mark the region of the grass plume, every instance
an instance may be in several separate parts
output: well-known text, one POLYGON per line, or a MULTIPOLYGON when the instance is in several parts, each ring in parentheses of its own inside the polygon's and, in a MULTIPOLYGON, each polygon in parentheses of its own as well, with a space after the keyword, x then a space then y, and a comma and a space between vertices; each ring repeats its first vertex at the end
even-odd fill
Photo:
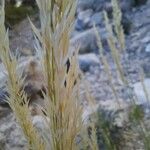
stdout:
MULTIPOLYGON (((82 107, 79 98, 79 70, 77 57, 79 48, 77 47, 71 50, 69 48, 70 35, 73 28, 77 1, 71 0, 36 0, 39 10, 40 21, 41 25, 40 29, 36 28, 29 18, 31 25, 34 32, 36 40, 36 48, 42 68, 41 69, 44 74, 44 80, 46 92, 43 91, 45 107, 42 110, 45 116, 49 118, 50 122, 47 122, 49 129, 45 134, 49 134, 51 138, 46 138, 48 135, 43 135, 44 138, 41 137, 36 129, 33 125, 29 108, 29 100, 24 90, 24 80, 21 74, 17 73, 18 60, 11 53, 9 47, 8 31, 5 30, 4 21, 5 12, 4 11, 4 0, 1 0, 0 17, 0 47, 1 59, 7 71, 7 89, 9 93, 8 101, 21 127, 28 142, 27 149, 40 150, 44 150, 48 149, 55 150, 73 150, 80 149, 77 144, 80 144, 82 149, 93 149, 98 150, 99 148, 98 133, 98 128, 95 127, 95 123, 94 121, 89 125, 91 129, 90 136, 87 129, 89 127, 83 125, 82 118, 82 107), (86 132, 83 136, 82 145, 77 142, 83 128, 85 128, 86 132), (66 65, 68 61, 69 66, 66 65)), ((117 0, 112 0, 113 12, 113 25, 111 25, 106 12, 104 12, 105 23, 107 31, 109 34, 107 41, 111 50, 111 54, 120 77, 124 84, 124 86, 128 86, 128 81, 125 77, 123 68, 121 62, 121 52, 124 52, 125 46, 125 41, 124 32, 121 23, 122 15, 117 0)), ((103 139, 103 143, 107 149, 114 150, 118 149, 119 146, 114 143, 116 139, 113 139, 110 131, 113 127, 108 117, 106 120, 101 112, 98 116, 98 125, 103 139)), ((132 120, 136 121, 135 125, 139 124, 141 132, 146 149, 149 149, 149 135, 146 130, 145 125, 143 122, 143 113, 139 108, 134 105, 131 114, 132 120)), ((103 49, 100 38, 95 27, 97 41, 100 51, 100 56, 109 80, 112 91, 119 105, 119 97, 113 82, 112 72, 105 56, 103 53, 103 49)), ((149 99, 148 92, 144 83, 144 77, 142 74, 141 81, 147 99, 149 99)), ((135 105, 135 99, 131 99, 134 103, 135 105)))
POLYGON ((7 71, 8 80, 7 81, 7 87, 9 94, 8 101, 10 106, 14 112, 17 119, 28 141, 28 149, 44 150, 45 148, 43 147, 45 147, 36 131, 33 126, 31 121, 30 114, 28 107, 28 101, 26 95, 22 89, 21 91, 23 80, 17 73, 17 61, 15 57, 13 57, 11 53, 10 54, 8 35, 8 32, 5 31, 4 22, 4 1, 2 1, 1 8, 1 21, 0 19, 1 25, 1 29, 0 34, 1 39, 5 39, 1 42, 0 49, 1 55, 1 59, 7 71))
MULTIPOLYGON (((56 1, 52 0, 37 0, 37 2, 40 12, 41 29, 40 30, 35 27, 31 21, 31 25, 34 32, 37 38, 38 51, 41 51, 41 60, 45 77, 46 85, 46 94, 43 93, 46 105, 45 113, 50 120, 49 123, 49 133, 51 137, 50 141, 48 141, 50 146, 49 149, 56 150, 71 150, 76 149, 76 138, 82 126, 82 109, 79 102, 78 97, 78 65, 77 60, 78 48, 73 51, 69 51, 69 43, 70 33, 72 29, 74 18, 76 2, 68 0, 61 1, 61 0, 56 1), (67 70, 67 64, 66 66, 67 59, 69 62, 69 70, 67 70)), ((2 42, 1 47, 2 60, 5 66, 8 73, 8 91, 10 95, 8 99, 11 107, 20 125, 23 130, 29 144, 28 148, 31 149, 42 150, 46 149, 46 142, 41 139, 38 134, 32 123, 28 106, 28 100, 26 95, 23 89, 21 91, 21 87, 23 87, 23 79, 17 73, 17 60, 10 55, 8 36, 8 32, 5 32, 4 21, 4 0, 3 2, 1 12, 1 38, 2 42), (6 37, 5 39, 2 37, 6 37)))

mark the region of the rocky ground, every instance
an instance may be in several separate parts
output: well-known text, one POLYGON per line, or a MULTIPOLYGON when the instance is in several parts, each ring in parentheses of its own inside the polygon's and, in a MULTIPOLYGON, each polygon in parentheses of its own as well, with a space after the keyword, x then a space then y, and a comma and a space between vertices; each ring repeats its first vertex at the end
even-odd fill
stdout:
MULTIPOLYGON (((107 44, 107 38, 108 36, 104 24, 104 20, 102 11, 104 9, 110 14, 110 19, 112 10, 109 0, 79 0, 77 9, 75 27, 74 32, 72 33, 70 42, 72 46, 77 44, 81 45, 79 53, 79 64, 81 69, 84 73, 84 78, 87 83, 88 81, 89 90, 96 101, 96 105, 100 104, 107 110, 117 111, 121 109, 124 111, 123 116, 126 115, 126 110, 129 109, 129 101, 135 92, 137 96, 136 104, 139 105, 140 104, 145 111, 148 117, 149 113, 149 108, 147 104, 147 99, 144 93, 142 85, 140 82, 140 69, 143 68, 145 75, 144 83, 148 91, 150 90, 150 0, 145 1, 137 0, 121 0, 121 8, 123 13, 123 17, 122 22, 125 30, 126 48, 125 52, 122 54, 122 58, 121 62, 125 71, 125 76, 129 82, 129 86, 124 86, 116 72, 116 67, 112 59, 109 48, 107 44), (97 27, 102 40, 103 45, 106 57, 110 66, 113 78, 112 83, 115 89, 118 94, 119 103, 121 104, 121 108, 117 106, 116 98, 112 91, 110 82, 107 74, 104 70, 104 66, 99 58, 98 52, 98 48, 95 34, 93 28, 93 23, 95 23, 97 27)), ((23 149, 26 142, 19 127, 16 122, 14 117, 9 108, 5 107, 2 100, 3 96, 0 96, 0 100, 2 105, 0 107, 0 149, 4 149, 9 150, 13 148, 17 150, 23 149)), ((13 30, 10 31, 10 46, 13 51, 18 50, 23 56, 27 57, 27 56, 35 53, 34 48, 34 38, 27 18, 20 23, 14 26, 13 30)), ((140 150, 144 149, 142 144, 133 140, 132 142, 137 144, 132 144, 128 141, 129 146, 124 149, 140 149, 140 150)), ((126 120, 125 117, 121 117, 120 116, 121 120, 117 121, 117 125, 123 127, 126 120)), ((85 89, 85 82, 81 86, 81 97, 84 98, 85 92, 88 89, 85 89)), ((0 82, 2 85, 3 79, 6 77, 2 71, 0 73, 0 82)), ((33 21, 39 26, 39 22, 37 21, 37 17, 33 17, 33 21)), ((2 64, 0 64, 0 70, 3 70, 4 70, 2 64)), ((35 122, 40 122, 37 117, 35 122)), ((149 123, 148 118, 145 122, 149 123)))

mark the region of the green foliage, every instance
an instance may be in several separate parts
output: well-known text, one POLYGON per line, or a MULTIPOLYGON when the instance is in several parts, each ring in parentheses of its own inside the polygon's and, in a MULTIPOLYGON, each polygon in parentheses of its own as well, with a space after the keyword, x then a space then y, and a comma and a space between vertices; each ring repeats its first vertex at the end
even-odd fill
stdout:
POLYGON ((148 137, 144 137, 144 146, 145 150, 150 150, 150 135, 146 136, 148 137))
POLYGON ((116 150, 119 145, 119 141, 121 141, 121 132, 120 134, 119 129, 118 127, 114 125, 114 121, 117 116, 115 115, 118 115, 113 112, 107 112, 101 108, 99 108, 98 113, 98 120, 96 124, 97 128, 97 135, 99 139, 98 142, 99 140, 99 145, 105 148, 105 149, 112 150, 116 150), (103 143, 100 143, 100 141, 103 141, 103 143))
POLYGON ((144 117, 144 113, 141 107, 137 105, 138 106, 133 106, 132 110, 129 115, 129 119, 130 117, 131 122, 134 121, 138 122, 142 121, 144 117))

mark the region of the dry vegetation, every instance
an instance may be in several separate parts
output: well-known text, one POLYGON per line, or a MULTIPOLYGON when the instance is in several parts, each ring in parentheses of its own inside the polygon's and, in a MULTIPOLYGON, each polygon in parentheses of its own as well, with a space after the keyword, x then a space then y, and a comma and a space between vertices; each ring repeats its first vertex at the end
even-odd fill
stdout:
MULTIPOLYGON (((76 2, 73 0, 36 0, 40 11, 40 16, 41 28, 37 29, 30 20, 30 23, 35 34, 37 55, 42 68, 44 77, 42 80, 43 83, 42 92, 45 104, 41 111, 48 125, 48 129, 46 135, 41 136, 33 125, 29 108, 30 102, 27 93, 24 92, 26 76, 17 73, 18 59, 11 54, 9 47, 8 31, 5 30, 4 23, 4 0, 1 0, 0 19, 0 49, 1 59, 6 68, 8 77, 7 86, 9 94, 8 101, 21 127, 28 142, 28 149, 39 150, 51 149, 52 150, 64 150, 87 149, 99 149, 97 134, 98 130, 93 123, 89 124, 90 132, 88 132, 87 127, 83 123, 82 117, 83 109, 79 100, 79 84, 80 82, 78 77, 79 73, 77 56, 78 54, 78 46, 70 51, 69 48, 69 40, 73 25, 76 7, 76 2), (66 64, 69 63, 69 66, 66 64)), ((113 8, 113 28, 110 23, 106 12, 104 13, 106 28, 109 34, 108 43, 111 50, 113 60, 117 67, 119 77, 120 77, 124 86, 128 86, 128 82, 124 76, 124 71, 120 62, 121 56, 120 54, 124 52, 125 46, 124 35, 121 23, 121 13, 116 0, 112 0, 113 8), (114 32, 112 31, 114 26, 114 32)), ((114 150, 118 149, 118 147, 112 138, 109 130, 111 130, 101 114, 99 114, 99 128, 101 128, 101 132, 107 149, 114 150)), ((98 43, 100 51, 100 58, 105 67, 105 70, 108 76, 112 90, 119 104, 118 97, 115 88, 112 83, 112 77, 106 57, 104 55, 101 40, 97 33, 97 29, 95 28, 98 43)), ((148 144, 148 135, 146 134, 146 130, 142 121, 139 109, 133 105, 132 117, 140 125, 146 149, 149 149, 148 144)), ((135 98, 130 101, 134 104, 135 98)), ((34 75, 34 69, 30 68, 33 72, 34 75)))
POLYGON ((9 49, 8 32, 5 32, 4 23, 4 1, 2 1, 1 30, 1 42, 2 40, 1 50, 2 60, 8 72, 8 90, 10 95, 8 99, 9 99, 9 103, 15 114, 18 121, 21 126, 28 141, 28 145, 29 149, 40 149, 40 150, 48 148, 49 149, 75 149, 76 146, 75 139, 79 132, 82 126, 81 117, 82 110, 80 107, 78 99, 78 79, 77 53, 78 49, 72 53, 69 52, 69 38, 73 23, 75 10, 75 3, 71 1, 66 0, 62 2, 60 1, 56 2, 50 0, 44 1, 36 0, 40 10, 41 28, 39 32, 31 22, 33 29, 38 38, 37 45, 41 45, 41 47, 37 47, 38 51, 42 53, 40 60, 43 65, 43 71, 45 76, 46 86, 46 94, 43 93, 46 105, 46 107, 42 109, 50 120, 48 123, 49 125, 49 135, 51 135, 50 141, 46 141, 41 139, 32 124, 29 112, 27 95, 25 94, 24 90, 23 79, 21 78, 22 74, 17 75, 17 61, 15 57, 11 55, 9 49), (66 63, 69 58, 70 67, 68 73, 66 63))

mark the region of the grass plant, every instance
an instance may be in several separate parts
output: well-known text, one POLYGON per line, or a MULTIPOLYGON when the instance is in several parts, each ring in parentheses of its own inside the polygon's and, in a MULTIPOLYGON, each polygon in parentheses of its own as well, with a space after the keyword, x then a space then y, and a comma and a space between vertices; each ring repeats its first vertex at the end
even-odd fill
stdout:
MULTIPOLYGON (((96 115, 97 120, 96 124, 93 119, 90 124, 84 126, 82 119, 83 109, 80 101, 79 100, 79 87, 80 79, 79 81, 78 53, 79 47, 76 47, 70 51, 69 46, 70 37, 73 27, 75 18, 76 4, 77 2, 73 0, 36 0, 39 10, 40 21, 41 25, 39 30, 29 19, 35 36, 36 42, 36 47, 37 55, 41 64, 44 75, 44 81, 46 84, 46 92, 43 91, 45 106, 42 110, 45 116, 49 118, 48 127, 49 129, 46 134, 50 135, 51 139, 41 138, 37 130, 33 125, 29 108, 29 100, 24 90, 24 79, 21 74, 17 74, 18 60, 10 51, 9 45, 8 30, 5 29, 4 23, 5 21, 4 0, 0 0, 0 57, 7 71, 7 88, 9 95, 7 98, 10 106, 15 114, 17 120, 23 131, 28 143, 27 149, 36 150, 90 150, 96 150, 100 149, 117 150, 119 147, 116 142, 111 133, 114 128, 113 123, 100 111, 96 115), (104 148, 99 147, 99 141, 103 139, 104 148), (82 140, 78 142, 80 136, 82 140), (66 65, 68 61, 69 65, 66 65), (101 133, 101 136, 97 135, 101 133), (84 128, 84 135, 83 133, 84 128)), ((116 66, 116 70, 120 79, 121 79, 124 87, 130 86, 125 76, 125 71, 121 63, 122 55, 125 51, 125 38, 123 29, 121 24, 122 14, 117 0, 112 0, 113 12, 113 23, 110 24, 107 13, 105 11, 104 14, 106 29, 109 35, 107 41, 111 51, 111 55, 116 66)), ((132 106, 132 110, 130 115, 131 119, 135 124, 140 126, 140 133, 143 138, 143 142, 146 150, 149 150, 149 135, 145 126, 143 112, 135 103, 136 97, 131 98, 132 106)), ((95 26, 95 33, 97 37, 97 41, 99 48, 100 58, 104 66, 113 93, 119 105, 119 97, 115 87, 113 84, 113 79, 111 70, 109 64, 105 55, 104 56, 101 40, 95 26)), ((144 84, 144 75, 142 74, 141 79, 142 85, 147 99, 149 99, 148 92, 144 84)), ((116 134, 120 130, 115 130, 116 134)), ((121 139, 122 134, 119 133, 121 139)))
POLYGON ((47 148, 54 150, 71 150, 76 149, 76 138, 82 126, 82 109, 79 102, 78 97, 78 67, 77 58, 78 48, 72 52, 69 51, 69 39, 72 28, 74 22, 75 10, 76 2, 68 0, 59 1, 51 0, 37 0, 37 2, 40 12, 41 29, 36 29, 36 27, 31 23, 32 28, 37 38, 38 51, 40 51, 42 55, 40 59, 43 66, 43 71, 45 76, 46 86, 46 94, 43 93, 46 105, 45 112, 46 116, 50 119, 49 126, 49 133, 46 133, 52 136, 49 142, 49 147, 47 147, 46 142, 41 139, 36 130, 33 126, 30 115, 29 110, 28 100, 24 90, 20 90, 23 85, 23 80, 20 75, 17 74, 17 60, 11 55, 9 47, 8 32, 5 31, 4 22, 4 0, 2 1, 1 16, 1 29, 0 27, 1 33, 1 58, 3 62, 8 73, 8 78, 7 85, 10 96, 8 97, 9 103, 20 125, 23 130, 28 142, 28 149, 43 150, 47 148), (67 67, 66 63, 68 59, 70 66, 67 72, 67 67))

